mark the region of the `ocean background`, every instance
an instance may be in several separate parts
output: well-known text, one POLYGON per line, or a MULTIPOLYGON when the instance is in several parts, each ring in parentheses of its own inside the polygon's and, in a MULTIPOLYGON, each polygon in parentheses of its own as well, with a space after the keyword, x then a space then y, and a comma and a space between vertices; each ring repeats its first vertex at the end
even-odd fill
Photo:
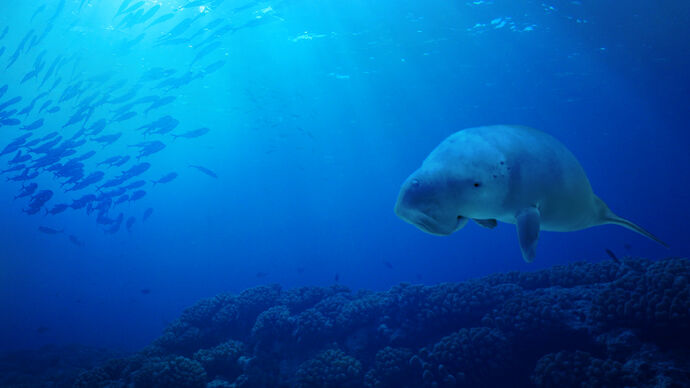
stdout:
MULTIPOLYGON (((113 144, 103 147, 88 136, 75 155, 96 151, 84 164, 84 174, 106 171, 105 182, 138 162, 108 169, 97 164, 114 155, 137 155, 131 144, 159 139, 166 149, 141 159, 151 166, 144 174, 146 195, 137 202, 114 205, 109 216, 136 217, 129 231, 123 222, 118 233, 106 234, 93 213, 69 208, 59 215, 26 215, 29 198, 14 199, 23 183, 4 180, 20 172, 2 174, 0 190, 0 350, 30 349, 49 344, 79 344, 135 351, 149 343, 186 308, 202 298, 274 282, 287 288, 341 284, 354 289, 386 290, 399 282, 430 284, 461 281, 499 272, 536 270, 580 260, 599 262, 609 259, 605 251, 653 259, 687 255, 690 250, 687 222, 690 217, 689 97, 690 93, 690 3, 679 1, 394 1, 331 0, 223 1, 144 1, 141 7, 114 17, 123 3, 109 0, 59 0, 36 2, 0 2, 0 86, 9 85, 0 103, 20 95, 23 100, 5 110, 21 109, 61 80, 28 114, 14 114, 25 125, 43 117, 45 125, 32 131, 34 140, 55 131, 66 139, 100 119, 115 120, 122 103, 95 102, 113 100, 135 89, 134 98, 175 96, 174 101, 145 113, 151 103, 132 106, 133 119, 109 122, 103 134, 123 133, 113 144), (448 238, 425 234, 394 216, 393 208, 401 183, 446 136, 466 127, 505 123, 531 126, 554 135, 579 158, 596 192, 618 214, 644 227, 671 245, 669 250, 618 226, 603 226, 570 233, 542 232, 535 262, 527 265, 521 258, 514 226, 503 224, 491 231, 472 224, 448 238), (175 139, 170 134, 145 136, 135 129, 166 115, 179 120, 175 135, 205 127, 211 130, 201 137, 175 139), (89 118, 63 128, 82 101, 94 105, 89 118), (158 68, 176 70, 155 81, 140 81, 145 72, 158 68), (66 88, 78 84, 78 96, 59 102, 66 88), (147 22, 137 24, 146 9, 161 7, 147 22), (179 175, 169 183, 147 183, 172 172, 179 175), (217 174, 216 179, 188 165, 204 166, 217 174), (57 234, 41 233, 39 226, 65 231, 57 234), (45 76, 55 58, 61 58, 53 74, 45 76), (169 13, 170 19, 149 27, 154 20, 169 13), (38 115, 39 107, 50 98, 54 102, 38 115), (38 77, 21 81, 37 67, 38 77), (145 222, 141 219, 148 208, 155 209, 145 222)), ((46 208, 97 192, 95 186, 67 194, 52 173, 43 170, 31 181, 54 193, 46 208)), ((0 149, 24 133, 17 124, 0 126, 0 149)), ((1 169, 8 168, 13 152, 0 157, 1 169)))

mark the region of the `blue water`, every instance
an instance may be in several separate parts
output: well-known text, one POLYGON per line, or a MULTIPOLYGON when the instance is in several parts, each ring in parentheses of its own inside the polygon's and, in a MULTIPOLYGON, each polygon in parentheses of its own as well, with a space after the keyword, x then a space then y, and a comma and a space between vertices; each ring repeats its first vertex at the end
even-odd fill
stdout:
MULTIPOLYGON (((124 103, 95 103, 122 97, 139 83, 135 98, 176 96, 173 102, 145 113, 151 103, 135 105, 133 119, 109 123, 101 135, 123 133, 112 145, 102 147, 89 137, 71 158, 93 150, 97 154, 84 162, 84 176, 96 171, 106 171, 106 179, 81 191, 65 193, 60 180, 44 170, 32 182, 54 194, 47 207, 99 192, 95 188, 137 163, 135 143, 158 140, 167 146, 161 151, 141 159, 152 167, 137 179, 155 180, 172 171, 180 175, 170 183, 146 184, 143 199, 114 206, 107 214, 125 219, 117 233, 104 234, 108 226, 96 222, 96 213, 70 209, 56 216, 27 215, 28 198, 13 200, 23 184, 3 180, 21 171, 0 176, 0 350, 73 343, 136 350, 158 336, 167 324, 200 298, 270 283, 291 287, 340 283, 356 289, 384 290, 400 282, 432 284, 515 270, 532 271, 578 260, 598 262, 609 258, 604 252, 653 258, 688 255, 687 221, 690 217, 688 107, 690 91, 689 6, 683 2, 613 1, 345 1, 341 0, 213 1, 184 9, 185 0, 145 1, 142 7, 114 18, 121 3, 114 0, 57 1, 0 3, 0 34, 8 26, 7 36, 0 40, 0 86, 9 85, 0 103, 20 95, 23 100, 5 110, 20 110, 62 78, 51 94, 41 97, 29 115, 13 114, 25 125, 44 117, 45 124, 29 140, 57 131, 66 139, 100 119, 114 120, 124 103), (656 234, 670 245, 670 250, 618 226, 602 226, 571 233, 542 232, 535 263, 527 264, 521 258, 514 226, 503 224, 491 231, 472 224, 448 238, 425 234, 394 216, 393 207, 401 184, 442 139, 462 128, 501 123, 529 125, 554 135, 578 157, 596 192, 616 212, 656 234), (204 127, 211 131, 197 138, 173 138, 170 134, 145 136, 135 129, 167 114, 180 121, 174 135, 204 127), (167 78, 138 83, 144 73, 157 67, 176 70, 166 79, 192 79, 178 88, 156 87, 167 78), (63 128, 82 102, 93 108, 88 120, 63 128), (114 155, 132 155, 127 165, 107 169, 96 164, 114 155), (162 7, 146 23, 126 26, 132 21, 157 4, 162 7), (194 22, 179 36, 166 35, 187 18, 194 22), (41 82, 58 55, 65 60, 41 87, 41 82), (79 96, 58 102, 71 85, 79 85, 79 96), (17 60, 7 68, 22 39, 33 29, 17 60), (188 165, 201 165, 218 174, 216 179, 188 165), (148 28, 152 20, 169 13, 171 19, 148 28), (39 226, 65 231, 54 235, 41 232, 39 226), (38 65, 38 77, 21 82, 38 65), (55 102, 38 115, 39 108, 50 98, 55 102), (144 223, 141 218, 148 207, 155 211, 144 223), (128 232, 125 222, 130 217, 137 219, 128 232), (84 246, 73 244, 67 236, 74 235, 84 246), (122 79, 124 87, 108 91, 122 79), (218 19, 212 30, 201 30, 218 19), (45 113, 55 105, 60 112, 45 113)), ((0 149, 25 132, 15 125, 0 126, 0 149)), ((0 157, 0 167, 7 168, 14 152, 0 157)))

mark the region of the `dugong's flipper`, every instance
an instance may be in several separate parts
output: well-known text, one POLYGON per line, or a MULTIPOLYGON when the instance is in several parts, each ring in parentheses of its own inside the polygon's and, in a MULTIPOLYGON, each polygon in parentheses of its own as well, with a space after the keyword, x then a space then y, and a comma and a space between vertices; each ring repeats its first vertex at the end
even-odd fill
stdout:
POLYGON ((529 207, 521 210, 516 217, 516 223, 519 242, 523 257, 526 262, 532 262, 536 255, 536 247, 539 235, 540 227, 540 211, 535 207, 529 207))

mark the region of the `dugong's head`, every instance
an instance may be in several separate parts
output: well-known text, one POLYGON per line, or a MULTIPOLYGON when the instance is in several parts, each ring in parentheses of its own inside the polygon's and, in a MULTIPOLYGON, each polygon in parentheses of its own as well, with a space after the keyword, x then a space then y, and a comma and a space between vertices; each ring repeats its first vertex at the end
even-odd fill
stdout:
POLYGON ((469 219, 495 218, 495 204, 502 203, 505 191, 501 186, 503 175, 500 171, 503 157, 494 149, 481 141, 478 145, 475 140, 460 131, 445 140, 429 155, 420 168, 408 177, 402 186, 395 207, 395 213, 402 219, 416 226, 427 233, 438 235, 448 235, 464 227, 469 219))

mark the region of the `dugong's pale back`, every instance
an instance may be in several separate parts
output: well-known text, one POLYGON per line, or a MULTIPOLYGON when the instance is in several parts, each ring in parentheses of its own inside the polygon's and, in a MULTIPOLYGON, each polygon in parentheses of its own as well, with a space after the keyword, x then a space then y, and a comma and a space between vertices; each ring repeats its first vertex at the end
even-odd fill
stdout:
POLYGON ((585 172, 573 154, 560 142, 548 134, 531 128, 519 126, 498 125, 465 129, 453 134, 436 147, 417 170, 403 183, 395 209, 396 214, 404 220, 431 234, 448 235, 460 229, 471 219, 483 226, 492 228, 500 221, 516 225, 523 258, 527 261, 533 261, 539 230, 556 231, 572 231, 603 224, 617 224, 637 232, 665 246, 661 240, 635 224, 614 214, 603 201, 594 194, 585 172))

